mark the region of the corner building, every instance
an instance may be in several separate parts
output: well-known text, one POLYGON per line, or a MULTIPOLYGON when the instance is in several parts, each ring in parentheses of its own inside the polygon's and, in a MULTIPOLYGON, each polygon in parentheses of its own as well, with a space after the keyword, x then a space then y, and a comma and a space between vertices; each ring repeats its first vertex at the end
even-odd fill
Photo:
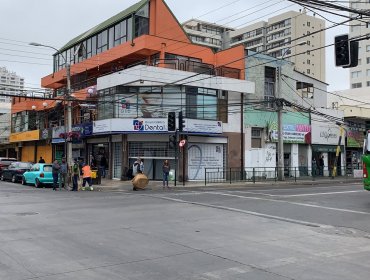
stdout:
MULTIPOLYGON (((74 140, 62 137, 75 134, 80 142, 73 144, 73 155, 81 157, 90 162, 93 156, 98 164, 103 154, 109 161, 108 177, 121 179, 137 157, 144 159, 145 172, 151 179, 158 180, 162 179, 162 164, 164 159, 170 159, 171 169, 177 169, 177 179, 182 180, 204 180, 205 168, 244 167, 244 151, 245 141, 242 116, 244 100, 254 93, 254 83, 245 80, 245 51, 242 45, 216 52, 210 47, 193 44, 184 30, 163 0, 143 0, 71 40, 54 55, 54 72, 42 79, 42 86, 53 90, 55 99, 61 98, 61 102, 55 102, 47 108, 52 115, 62 111, 58 107, 64 106, 66 89, 66 63, 71 64, 71 75, 73 128, 84 127, 84 123, 91 124, 92 129, 91 133, 83 133, 86 129, 71 132, 63 130, 63 115, 58 118, 59 122, 53 125, 47 121, 39 130, 53 130, 49 133, 41 133, 52 138, 42 142, 47 143, 51 142, 54 158, 63 152, 65 142, 74 140), (169 145, 169 132, 167 126, 167 112, 183 113, 185 127, 179 138, 186 139, 186 145, 176 152, 169 145)), ((31 102, 27 100, 17 100, 15 106, 22 107, 22 102, 31 102)))

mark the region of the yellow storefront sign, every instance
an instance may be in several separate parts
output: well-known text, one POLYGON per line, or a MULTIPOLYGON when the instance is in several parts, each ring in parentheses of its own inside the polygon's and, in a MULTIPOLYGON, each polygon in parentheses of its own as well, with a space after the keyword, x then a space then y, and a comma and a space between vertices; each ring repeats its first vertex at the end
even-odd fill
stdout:
POLYGON ((40 139, 39 130, 32 130, 34 131, 30 131, 18 133, 14 133, 10 134, 9 141, 9 142, 13 142, 30 141, 38 140, 40 139))

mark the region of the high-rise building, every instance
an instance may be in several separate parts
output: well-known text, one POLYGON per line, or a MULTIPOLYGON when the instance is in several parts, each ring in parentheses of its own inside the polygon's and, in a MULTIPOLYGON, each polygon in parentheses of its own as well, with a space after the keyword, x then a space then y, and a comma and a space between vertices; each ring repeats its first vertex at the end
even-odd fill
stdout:
POLYGON ((240 44, 244 45, 246 49, 269 55, 278 58, 288 60, 294 63, 298 71, 321 81, 325 81, 325 47, 325 31, 319 32, 325 28, 325 21, 310 15, 304 10, 299 12, 293 11, 286 12, 270 18, 266 21, 261 21, 244 27, 239 29, 233 29, 218 25, 196 20, 186 21, 183 26, 193 42, 210 46, 210 42, 220 49, 223 49, 240 44), (207 26, 212 27, 213 33, 208 31, 207 26))
MULTIPOLYGON (((359 45, 358 66, 350 69, 350 88, 355 88, 370 87, 370 44, 368 40, 359 41, 359 45)), ((370 33, 370 29, 369 23, 365 23, 364 20, 360 21, 353 20, 350 24, 349 32, 350 38, 365 35, 370 33)), ((354 9, 359 10, 370 10, 370 5, 369 1, 357 1, 351 0, 350 6, 354 9)))
POLYGON ((19 76, 14 72, 12 72, 8 71, 5 67, 0 67, 0 103, 10 103, 11 101, 11 97, 6 95, 18 95, 24 88, 24 78, 19 76))

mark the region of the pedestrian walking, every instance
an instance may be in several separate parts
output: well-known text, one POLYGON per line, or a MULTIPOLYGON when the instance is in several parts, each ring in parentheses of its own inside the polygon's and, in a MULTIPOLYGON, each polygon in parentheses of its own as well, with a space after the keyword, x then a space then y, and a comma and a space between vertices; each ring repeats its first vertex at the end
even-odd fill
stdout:
POLYGON ((108 163, 106 158, 103 154, 100 160, 99 167, 99 171, 101 178, 105 178, 106 174, 106 169, 108 165, 108 163))
POLYGON ((53 185, 53 190, 56 191, 58 186, 58 182, 59 176, 60 166, 57 160, 55 160, 52 166, 53 185))
POLYGON ((45 161, 41 155, 40 158, 38 162, 39 163, 45 163, 45 161))
POLYGON ((62 187, 67 190, 68 190, 68 166, 64 157, 62 160, 62 163, 60 165, 60 172, 59 189, 61 190, 62 187))
POLYGON ((88 164, 84 164, 83 169, 82 167, 83 178, 83 182, 82 186, 84 189, 87 182, 91 190, 93 190, 92 185, 92 180, 91 176, 92 174, 90 166, 88 164))
POLYGON ((163 175, 163 190, 165 187, 169 188, 168 184, 168 180, 170 169, 169 161, 167 160, 165 160, 162 167, 163 175))
POLYGON ((78 183, 80 176, 80 171, 79 164, 77 159, 74 159, 74 164, 72 168, 73 180, 73 186, 72 191, 78 191, 78 183))

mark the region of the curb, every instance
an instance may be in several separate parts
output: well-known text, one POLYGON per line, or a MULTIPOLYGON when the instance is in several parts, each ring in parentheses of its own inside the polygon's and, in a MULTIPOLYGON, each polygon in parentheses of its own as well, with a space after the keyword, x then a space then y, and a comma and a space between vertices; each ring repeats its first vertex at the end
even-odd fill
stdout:
MULTIPOLYGON (((267 187, 278 187, 295 185, 299 187, 300 186, 309 186, 324 185, 341 184, 362 183, 362 179, 342 179, 338 180, 334 179, 330 179, 326 180, 299 181, 287 181, 281 182, 277 181, 267 182, 260 182, 252 183, 254 182, 236 183, 228 184, 230 183, 224 183, 204 185, 193 185, 191 184, 183 186, 171 186, 172 190, 185 190, 194 189, 217 188, 244 188, 267 187)), ((107 186, 99 185, 94 187, 94 191, 123 191, 132 192, 132 186, 128 185, 114 186, 107 186)), ((149 186, 144 190, 151 191, 155 191, 162 190, 162 186, 149 186)))

